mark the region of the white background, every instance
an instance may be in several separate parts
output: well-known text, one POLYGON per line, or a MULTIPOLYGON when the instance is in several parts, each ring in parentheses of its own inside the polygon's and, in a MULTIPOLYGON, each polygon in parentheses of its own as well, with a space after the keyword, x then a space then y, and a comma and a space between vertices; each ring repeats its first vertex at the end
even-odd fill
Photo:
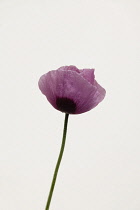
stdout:
POLYGON ((140 64, 139 60, 140 44, 140 0, 134 0, 34 0, 0 0, 0 108, 0 119, 1 123, 0 136, 0 210, 44 210, 51 181, 61 142, 64 114, 55 110, 41 93, 38 88, 38 79, 43 74, 64 65, 75 65, 79 68, 95 68, 96 79, 107 91, 106 97, 101 104, 89 112, 79 115, 70 116, 66 146, 50 209, 53 210, 140 210, 140 133, 139 129, 140 115, 139 85, 140 81, 140 64))

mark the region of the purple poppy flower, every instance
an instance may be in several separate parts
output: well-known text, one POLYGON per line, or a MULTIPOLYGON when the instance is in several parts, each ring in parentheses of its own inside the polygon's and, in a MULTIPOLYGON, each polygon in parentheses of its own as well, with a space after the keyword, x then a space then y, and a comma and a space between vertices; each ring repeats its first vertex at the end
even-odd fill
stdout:
POLYGON ((39 87, 41 91, 47 98, 54 108, 62 112, 64 112, 70 114, 80 114, 88 111, 95 107, 104 99, 106 91, 96 82, 94 74, 94 69, 78 69, 77 67, 73 66, 63 66, 56 70, 54 70, 50 71, 42 76, 41 77, 39 81, 39 87))

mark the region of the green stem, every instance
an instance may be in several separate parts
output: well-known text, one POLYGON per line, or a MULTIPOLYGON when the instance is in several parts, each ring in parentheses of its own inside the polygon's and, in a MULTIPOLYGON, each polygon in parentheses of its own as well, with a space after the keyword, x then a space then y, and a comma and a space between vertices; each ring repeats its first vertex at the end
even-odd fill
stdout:
POLYGON ((62 158, 64 150, 66 138, 67 128, 69 114, 65 114, 65 119, 64 124, 63 135, 61 147, 59 155, 55 169, 53 177, 51 186, 47 202, 45 210, 49 210, 49 208, 51 200, 55 185, 58 172, 59 168, 62 158))

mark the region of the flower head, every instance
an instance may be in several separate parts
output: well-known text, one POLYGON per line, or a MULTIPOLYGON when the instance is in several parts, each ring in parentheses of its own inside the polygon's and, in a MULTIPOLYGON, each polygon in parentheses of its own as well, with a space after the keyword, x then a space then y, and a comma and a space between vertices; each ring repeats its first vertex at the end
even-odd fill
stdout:
POLYGON ((95 107, 104 99, 106 91, 96 82, 94 74, 94 69, 78 69, 77 67, 73 66, 63 66, 56 70, 49 71, 49 72, 41 76, 39 80, 39 87, 42 93, 46 96, 48 100, 54 108, 62 112, 64 112, 70 114, 80 114, 88 111, 95 107))

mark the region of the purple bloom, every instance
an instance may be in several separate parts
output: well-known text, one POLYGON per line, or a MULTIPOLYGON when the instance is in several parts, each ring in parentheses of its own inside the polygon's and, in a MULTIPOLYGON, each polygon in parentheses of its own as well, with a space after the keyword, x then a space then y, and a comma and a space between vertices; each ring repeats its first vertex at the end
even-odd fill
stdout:
POLYGON ((94 69, 83 69, 81 70, 74 66, 63 66, 56 70, 54 70, 50 71, 42 76, 41 77, 39 81, 39 87, 41 91, 47 98, 54 108, 62 112, 64 112, 70 114, 80 114, 88 111, 95 107, 104 99, 106 91, 96 82, 94 74, 94 69))

